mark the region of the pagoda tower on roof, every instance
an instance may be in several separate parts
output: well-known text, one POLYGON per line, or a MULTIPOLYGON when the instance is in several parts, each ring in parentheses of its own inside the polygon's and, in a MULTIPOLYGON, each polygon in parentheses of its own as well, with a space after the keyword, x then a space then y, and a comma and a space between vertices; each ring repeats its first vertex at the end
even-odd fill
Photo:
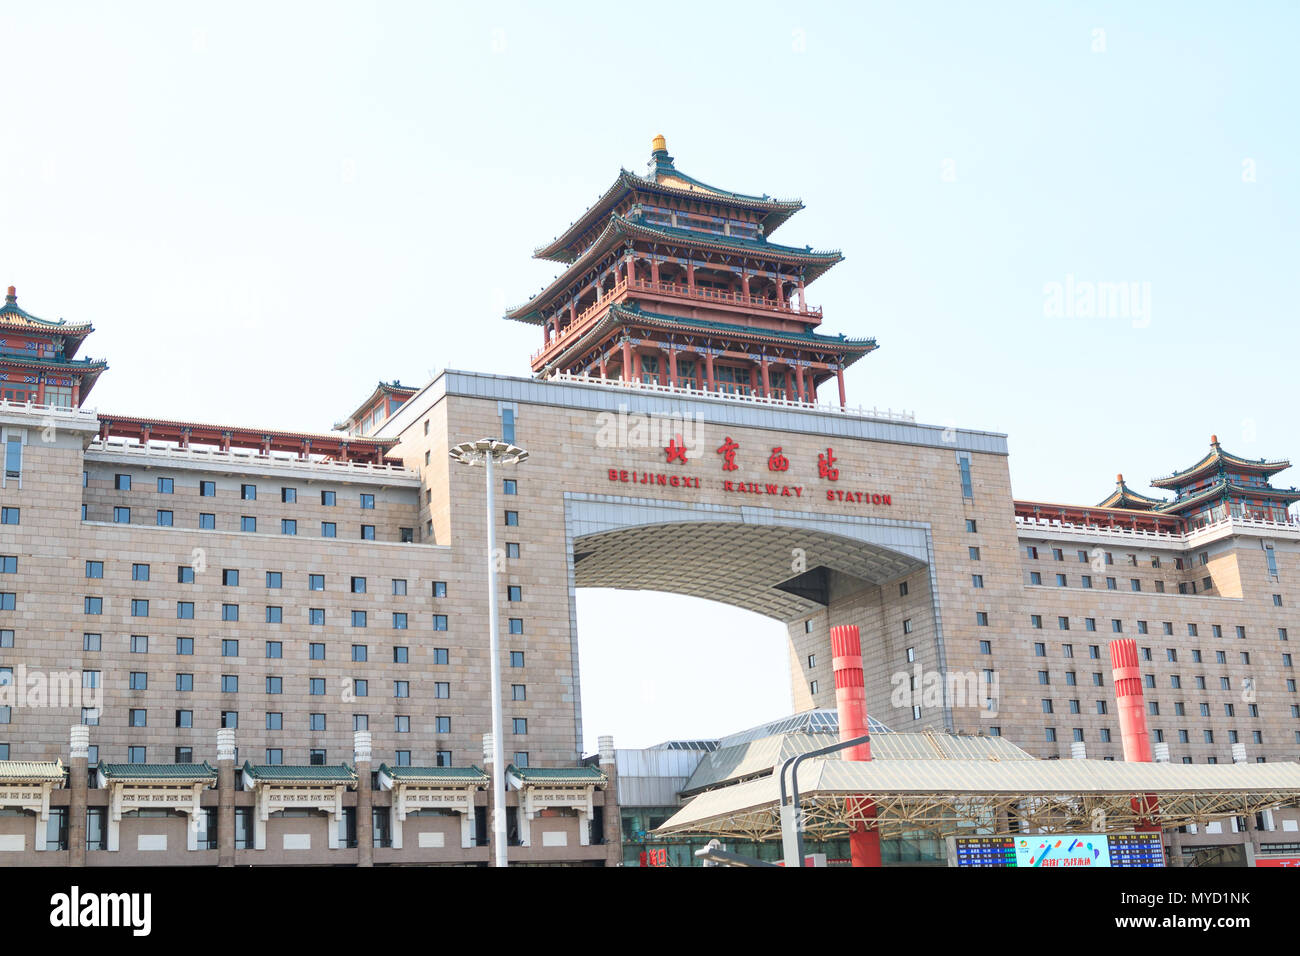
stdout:
POLYGON ((535 250, 535 257, 564 264, 562 273, 527 303, 507 310, 506 318, 542 327, 543 347, 531 357, 532 371, 541 378, 563 373, 647 386, 730 393, 792 403, 815 403, 819 386, 835 378, 840 406, 845 404, 843 369, 877 347, 875 341, 820 333, 821 310, 806 305, 805 288, 843 258, 839 251, 782 245, 768 241, 771 234, 804 205, 799 201, 738 193, 710 186, 677 170, 662 135, 654 137, 647 175, 622 170, 609 188, 577 221, 550 243, 535 250))
POLYGON ((1216 436, 1211 436, 1209 452, 1189 468, 1152 480, 1152 486, 1174 492, 1174 500, 1148 497, 1134 492, 1125 485, 1122 475, 1118 477, 1116 488, 1098 507, 1144 510, 1179 516, 1191 527, 1230 517, 1288 522, 1288 505, 1300 500, 1300 490, 1293 488, 1274 488, 1270 482, 1272 476, 1290 467, 1289 460, 1250 460, 1223 450, 1216 436))
POLYGON ((54 321, 39 318, 18 307, 15 287, 9 285, 4 305, 0 309, 0 400, 66 407, 80 407, 98 377, 107 367, 106 361, 75 357, 83 341, 94 330, 90 322, 71 323, 61 319, 54 321))

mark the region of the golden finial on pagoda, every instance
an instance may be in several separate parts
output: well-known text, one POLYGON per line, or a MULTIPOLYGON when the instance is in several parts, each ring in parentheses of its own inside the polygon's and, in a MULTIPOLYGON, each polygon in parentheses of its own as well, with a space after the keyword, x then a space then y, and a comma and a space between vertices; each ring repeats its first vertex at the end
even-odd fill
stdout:
POLYGON ((652 143, 652 153, 661 151, 666 152, 666 142, 665 137, 661 134, 654 136, 652 143))

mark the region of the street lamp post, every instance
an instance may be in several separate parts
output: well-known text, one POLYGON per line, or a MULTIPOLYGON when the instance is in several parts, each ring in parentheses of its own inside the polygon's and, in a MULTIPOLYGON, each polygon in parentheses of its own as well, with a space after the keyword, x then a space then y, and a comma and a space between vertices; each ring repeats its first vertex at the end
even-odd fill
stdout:
POLYGON ((488 613, 494 773, 493 786, 493 822, 496 866, 507 866, 507 834, 504 793, 505 769, 503 754, 503 725, 501 690, 499 625, 496 568, 497 562, 494 503, 493 464, 519 464, 528 459, 528 452, 502 440, 485 438, 478 441, 461 443, 450 449, 450 457, 459 463, 472 466, 484 465, 486 475, 486 504, 487 526, 488 613))

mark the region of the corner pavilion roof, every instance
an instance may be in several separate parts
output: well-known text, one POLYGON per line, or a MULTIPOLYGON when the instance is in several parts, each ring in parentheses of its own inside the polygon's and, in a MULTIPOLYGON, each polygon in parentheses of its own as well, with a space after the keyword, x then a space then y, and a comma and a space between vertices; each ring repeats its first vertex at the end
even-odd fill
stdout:
POLYGON ((1137 510, 1152 510, 1169 503, 1166 499, 1151 497, 1132 491, 1126 484, 1122 474, 1117 474, 1116 479, 1116 487, 1114 491, 1096 506, 1100 508, 1113 508, 1137 510))
POLYGON ((1261 486, 1245 485, 1221 479, 1193 493, 1179 497, 1155 510, 1168 513, 1175 513, 1200 502, 1222 498, 1244 498, 1248 499, 1261 498, 1278 500, 1288 504, 1300 500, 1300 490, 1293 488, 1286 489, 1261 486))
POLYGON ((4 305, 0 309, 0 325, 16 329, 22 329, 50 334, 70 336, 74 339, 68 352, 69 358, 75 350, 75 345, 94 329, 89 321, 70 323, 62 318, 56 321, 41 319, 27 312, 17 305, 16 288, 9 285, 4 305))
POLYGON ((63 319, 55 321, 38 318, 18 306, 15 286, 9 286, 4 304, 0 309, 0 338, 9 332, 46 337, 59 337, 63 339, 63 353, 61 358, 39 358, 35 355, 11 354, 0 356, 0 361, 11 367, 31 368, 38 371, 70 373, 78 375, 82 383, 81 396, 83 400, 93 386, 99 374, 108 367, 106 361, 101 359, 74 359, 84 338, 94 330, 90 322, 70 323, 63 319))
POLYGON ((1291 463, 1287 460, 1268 461, 1263 459, 1255 460, 1247 459, 1223 450, 1216 435, 1212 435, 1209 452, 1193 466, 1160 478, 1153 479, 1151 483, 1154 487, 1176 490, 1194 483, 1200 478, 1216 473, 1226 474, 1230 470, 1266 476, 1285 470, 1291 463))
POLYGON ((404 386, 397 380, 386 382, 380 380, 376 387, 362 403, 354 409, 352 413, 340 422, 334 425, 335 431, 344 431, 352 424, 358 421, 360 415, 374 404, 381 395, 387 396, 394 395, 400 396, 404 400, 417 393, 420 389, 416 387, 404 386))
POLYGON ((582 251, 579 242, 581 236, 610 214, 630 192, 651 192, 670 197, 709 200, 761 213, 765 235, 770 235, 791 216, 804 207, 799 199, 779 199, 765 195, 758 196, 726 190, 711 186, 676 170, 663 137, 658 135, 653 140, 649 175, 641 176, 621 168, 613 184, 581 217, 551 242, 534 250, 534 257, 565 263, 572 263, 582 251))

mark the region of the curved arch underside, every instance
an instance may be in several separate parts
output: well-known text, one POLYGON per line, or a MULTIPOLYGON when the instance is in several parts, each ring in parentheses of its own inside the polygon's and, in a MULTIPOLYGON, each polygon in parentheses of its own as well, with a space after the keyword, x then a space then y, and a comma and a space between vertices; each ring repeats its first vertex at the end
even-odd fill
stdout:
POLYGON ((914 557, 880 546, 816 530, 773 525, 694 522, 675 522, 599 532, 574 539, 575 586, 580 587, 662 591, 704 598, 747 609, 785 622, 823 610, 831 583, 841 575, 876 585, 908 574, 926 565, 914 557))

